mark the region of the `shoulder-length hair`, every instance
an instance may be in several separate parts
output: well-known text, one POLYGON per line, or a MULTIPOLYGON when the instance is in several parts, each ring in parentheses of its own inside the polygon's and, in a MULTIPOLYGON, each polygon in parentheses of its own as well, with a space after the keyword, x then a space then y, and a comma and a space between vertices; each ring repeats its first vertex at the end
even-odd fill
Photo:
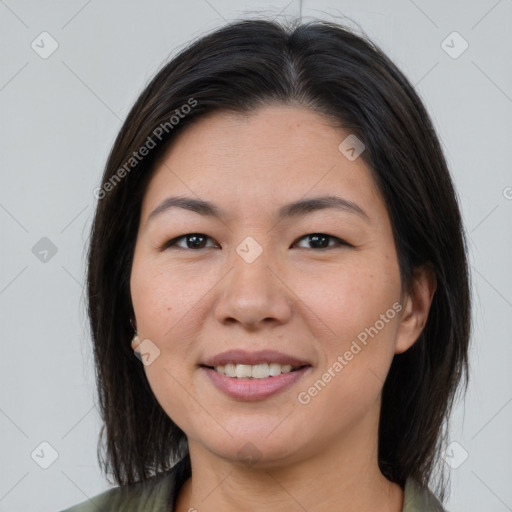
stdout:
POLYGON ((304 106, 328 118, 364 142, 365 149, 361 156, 371 170, 385 202, 393 230, 403 289, 409 291, 415 269, 426 264, 435 272, 437 287, 425 328, 413 346, 404 353, 395 356, 383 388, 378 447, 378 464, 385 477, 403 486, 409 476, 429 486, 447 431, 447 423, 459 384, 468 382, 468 348, 470 333, 470 299, 467 249, 457 199, 440 143, 424 105, 406 77, 373 42, 331 22, 292 23, 287 27, 266 20, 246 20, 227 25, 193 42, 165 65, 143 90, 126 119, 110 152, 100 188, 96 189, 98 203, 92 230, 88 260, 88 312, 91 326, 100 409, 103 421, 98 448, 98 459, 106 475, 113 475, 118 485, 135 482, 169 469, 184 453, 185 434, 170 419, 153 396, 140 361, 134 357, 130 342, 134 332, 129 322, 133 314, 129 283, 143 194, 157 162, 181 129, 213 111, 229 111, 244 115, 261 106, 272 104, 304 106), (100 445, 106 433, 105 447, 100 445))

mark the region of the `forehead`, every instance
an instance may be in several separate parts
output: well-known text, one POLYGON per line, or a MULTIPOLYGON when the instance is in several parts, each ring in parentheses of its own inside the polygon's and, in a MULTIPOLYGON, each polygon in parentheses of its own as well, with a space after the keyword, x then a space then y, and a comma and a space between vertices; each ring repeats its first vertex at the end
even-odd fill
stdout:
POLYGON ((280 105, 270 105, 245 113, 219 111, 208 114, 182 130, 167 152, 167 157, 172 154, 173 158, 181 158, 192 150, 199 150, 195 155, 187 154, 188 158, 196 158, 201 161, 203 155, 214 155, 227 164, 231 159, 243 157, 248 153, 252 156, 280 158, 287 152, 287 160, 299 159, 307 153, 310 159, 319 158, 325 148, 329 146, 336 151, 343 135, 342 131, 334 127, 332 121, 306 108, 280 105))
POLYGON ((246 114, 226 112, 215 112, 204 116, 185 128, 179 133, 158 163, 145 195, 143 209, 143 217, 170 193, 191 195, 240 208, 258 204, 282 204, 310 195, 321 195, 334 192, 369 208, 378 201, 382 203, 370 169, 361 157, 350 161, 338 147, 350 134, 333 125, 332 121, 304 107, 278 106, 267 106, 246 114))

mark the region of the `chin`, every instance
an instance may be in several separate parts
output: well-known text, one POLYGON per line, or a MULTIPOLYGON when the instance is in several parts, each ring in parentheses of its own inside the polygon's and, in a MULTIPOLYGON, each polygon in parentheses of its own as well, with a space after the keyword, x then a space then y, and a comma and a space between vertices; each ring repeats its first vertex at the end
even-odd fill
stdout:
POLYGON ((274 433, 268 434, 272 431, 267 424, 265 428, 251 430, 244 427, 244 433, 232 433, 232 437, 226 434, 220 438, 200 440, 200 444, 214 455, 228 462, 245 466, 256 469, 261 469, 280 466, 289 464, 300 458, 301 447, 297 442, 297 436, 289 432, 274 433))
POLYGON ((229 447, 223 447, 221 452, 216 454, 220 457, 232 463, 254 469, 262 469, 285 465, 291 462, 293 454, 291 446, 287 451, 286 447, 267 446, 268 442, 262 445, 261 439, 254 439, 235 442, 229 447))

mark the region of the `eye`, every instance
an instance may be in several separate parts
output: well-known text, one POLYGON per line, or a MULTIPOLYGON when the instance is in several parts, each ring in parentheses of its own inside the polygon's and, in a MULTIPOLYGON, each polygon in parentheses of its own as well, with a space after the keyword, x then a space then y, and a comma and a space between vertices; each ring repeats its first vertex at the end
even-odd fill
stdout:
MULTIPOLYGON (((201 233, 190 233, 175 238, 167 242, 163 245, 162 250, 168 249, 172 247, 177 247, 185 249, 202 249, 206 248, 206 240, 213 240, 209 237, 201 233), (185 245, 179 245, 182 240, 185 242, 185 245)), ((219 245, 213 245, 213 247, 217 247, 219 245)))
MULTIPOLYGON (((207 245, 208 240, 212 241, 213 239, 206 235, 201 233, 189 233, 175 238, 165 243, 161 249, 163 250, 175 247, 185 249, 203 249, 209 247, 220 247, 215 243, 212 245, 207 245)), ((331 249, 335 247, 344 245, 346 246, 353 247, 354 246, 337 237, 322 233, 314 233, 303 236, 299 239, 300 241, 305 240, 310 246, 302 247, 309 249, 331 249)))
POLYGON ((306 240, 306 243, 312 244, 314 247, 304 247, 310 249, 330 249, 342 245, 352 247, 354 246, 345 241, 337 237, 331 235, 320 233, 312 233, 314 234, 309 234, 302 237, 298 240, 306 240), (335 243, 329 246, 329 241, 334 241, 335 243))

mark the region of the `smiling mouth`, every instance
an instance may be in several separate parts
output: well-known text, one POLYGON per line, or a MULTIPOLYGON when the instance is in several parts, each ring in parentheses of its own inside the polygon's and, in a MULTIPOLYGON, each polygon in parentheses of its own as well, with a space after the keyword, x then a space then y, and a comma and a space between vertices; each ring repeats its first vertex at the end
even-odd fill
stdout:
POLYGON ((212 366, 200 365, 203 367, 213 370, 218 373, 228 377, 242 379, 263 379, 271 377, 276 377, 282 374, 290 373, 310 366, 311 365, 293 366, 289 364, 269 363, 263 363, 254 365, 229 363, 225 365, 212 366))

